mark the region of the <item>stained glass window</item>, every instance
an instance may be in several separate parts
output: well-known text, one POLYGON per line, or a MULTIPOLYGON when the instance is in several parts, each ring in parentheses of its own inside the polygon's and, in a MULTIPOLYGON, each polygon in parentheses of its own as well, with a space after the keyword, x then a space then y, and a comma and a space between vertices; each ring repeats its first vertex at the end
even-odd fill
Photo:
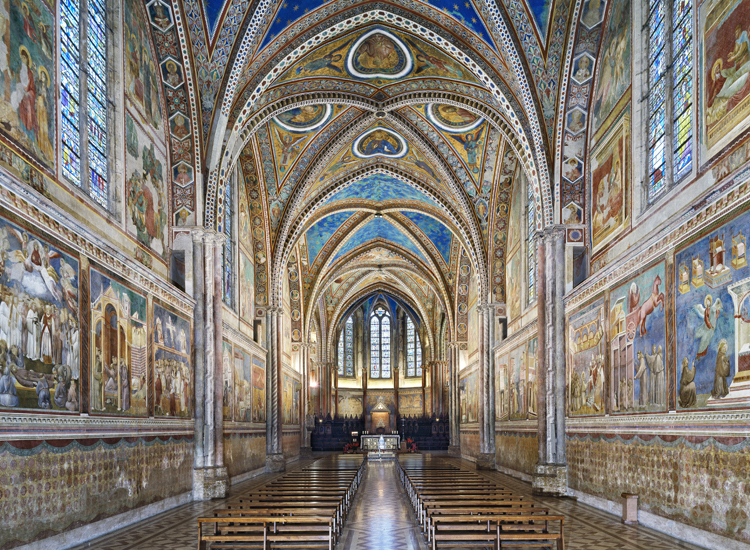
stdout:
POLYGON ((346 338, 345 345, 345 376, 350 377, 354 377, 353 345, 353 320, 351 316, 347 320, 345 327, 345 334, 346 338))
POLYGON ((232 229, 233 221, 233 203, 232 199, 233 183, 233 178, 230 178, 225 188, 224 205, 224 231, 226 238, 223 249, 223 298, 225 303, 231 307, 233 304, 233 248, 232 229))
POLYGON ((692 74, 693 58, 692 36, 693 26, 692 0, 649 0, 649 31, 648 48, 649 60, 648 83, 649 96, 648 145, 648 200, 654 200, 667 186, 666 175, 670 161, 673 180, 677 181, 689 173, 692 167, 692 124, 693 84, 692 74), (671 113, 672 123, 670 130, 668 121, 671 113), (670 143, 673 155, 669 155, 670 143))
POLYGON ((344 334, 343 331, 340 335, 338 345, 338 363, 337 370, 339 376, 343 376, 344 372, 345 349, 344 342, 344 334))
POLYGON ((416 333, 415 326, 410 317, 407 316, 407 336, 406 340, 407 348, 407 377, 421 377, 422 375, 421 345, 418 333, 416 333))
POLYGON ((345 324, 344 329, 340 334, 338 346, 338 372, 339 376, 354 377, 353 344, 353 319, 350 315, 345 324))
POLYGON ((674 178, 676 182, 690 172, 692 167, 692 120, 693 86, 692 72, 693 60, 692 29, 692 0, 677 0, 674 5, 673 12, 673 67, 672 71, 673 89, 673 139, 674 161, 674 178))
POLYGON ((529 181, 527 183, 527 251, 528 273, 528 303, 534 302, 535 296, 535 281, 536 259, 536 252, 534 240, 534 235, 536 227, 535 220, 535 212, 533 190, 529 181))
POLYGON ((107 119, 107 45, 105 0, 88 0, 86 11, 82 13, 79 0, 63 0, 61 6, 61 53, 62 171, 64 176, 77 186, 86 190, 95 201, 106 208, 108 204, 107 119), (85 74, 86 86, 81 85, 81 74, 85 74), (84 41, 80 31, 83 27, 87 30, 84 41), (81 112, 86 114, 82 125, 81 112))
POLYGON ((371 350, 370 359, 370 378, 390 378, 391 374, 391 343, 390 318, 387 312, 383 308, 379 307, 373 312, 370 322, 370 342, 371 350))

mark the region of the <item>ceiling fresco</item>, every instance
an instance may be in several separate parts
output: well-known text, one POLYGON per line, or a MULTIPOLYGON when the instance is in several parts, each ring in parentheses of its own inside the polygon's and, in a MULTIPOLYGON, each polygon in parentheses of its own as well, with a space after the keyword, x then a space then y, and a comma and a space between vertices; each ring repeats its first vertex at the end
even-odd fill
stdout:
POLYGON ((333 214, 325 217, 314 224, 306 233, 306 239, 308 254, 311 263, 314 263, 321 250, 340 226, 344 223, 352 216, 353 212, 347 211, 333 214))
POLYGON ((414 78, 440 77, 457 79, 477 83, 476 78, 436 48, 413 36, 381 26, 374 26, 354 32, 324 45, 305 56, 281 76, 279 83, 306 77, 337 77, 362 80, 378 87, 405 79, 414 78))
POLYGON ((405 211, 401 213, 408 218, 431 240, 438 250, 446 263, 450 262, 451 241, 453 237, 452 232, 441 222, 429 216, 416 212, 407 212, 405 211))
POLYGON ((373 174, 357 181, 344 188, 325 201, 324 205, 328 205, 338 201, 342 201, 350 199, 362 199, 377 202, 407 200, 422 202, 435 207, 439 207, 437 203, 419 190, 390 175, 384 174, 373 174))
POLYGON ((425 262, 428 263, 426 258, 408 237, 387 220, 382 217, 374 217, 347 239, 345 245, 339 249, 332 261, 334 261, 367 242, 379 239, 387 242, 391 242, 403 248, 408 250, 425 262))
POLYGON ((171 7, 177 34, 173 57, 186 63, 183 80, 193 112, 185 127, 196 130, 194 149, 205 167, 195 173, 205 187, 204 224, 221 228, 223 221, 222 187, 232 166, 239 160, 245 177, 254 180, 247 199, 253 222, 252 241, 245 246, 255 252, 261 275, 256 281, 256 306, 279 306, 278 265, 286 266, 292 256, 299 259, 305 331, 316 318, 322 332, 331 332, 334 311, 375 287, 387 300, 408 300, 416 321, 429 325, 436 334, 442 313, 455 325, 454 297, 460 259, 476 274, 483 300, 504 299, 508 198, 517 182, 530 182, 536 202, 538 229, 550 222, 560 190, 553 185, 551 144, 557 137, 557 105, 567 102, 568 37, 577 33, 581 7, 573 0, 384 0, 186 0, 171 7), (250 157, 253 175, 245 173, 250 157))

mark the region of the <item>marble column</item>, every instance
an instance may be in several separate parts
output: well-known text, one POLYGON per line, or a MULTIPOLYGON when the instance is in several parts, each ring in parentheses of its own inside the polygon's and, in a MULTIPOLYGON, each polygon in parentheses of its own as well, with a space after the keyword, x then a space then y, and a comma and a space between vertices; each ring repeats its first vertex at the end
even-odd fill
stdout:
POLYGON ((222 343, 222 248, 225 236, 214 231, 197 229, 193 233, 193 272, 195 284, 196 311, 194 339, 195 344, 196 422, 195 442, 196 450, 193 486, 193 496, 195 500, 206 500, 225 497, 229 484, 228 472, 223 462, 223 424, 222 403, 223 399, 222 372, 223 367, 221 351, 222 343))
POLYGON ((477 307, 479 319, 479 392, 480 452, 476 461, 476 469, 495 470, 495 416, 494 365, 492 349, 492 334, 494 327, 494 306, 490 304, 481 304, 477 307))
POLYGON ((313 417, 309 393, 310 389, 310 371, 312 367, 310 359, 310 352, 312 344, 308 343, 304 343, 300 345, 301 363, 301 380, 302 386, 301 397, 302 401, 301 405, 302 409, 301 420, 301 445, 300 456, 312 456, 311 441, 311 431, 314 427, 314 415, 313 417))
POLYGON ((537 237, 537 248, 538 356, 538 376, 537 397, 538 419, 538 457, 533 480, 533 490, 538 494, 567 495, 567 470, 565 450, 566 439, 565 430, 565 337, 564 315, 565 273, 565 225, 554 225, 546 228, 537 237))
POLYGON ((459 345, 456 341, 448 343, 449 357, 449 388, 448 392, 449 402, 448 406, 449 420, 449 446, 448 453, 452 456, 461 456, 460 435, 460 399, 458 385, 458 373, 459 363, 458 359, 459 349, 459 345))
POLYGON ((283 309, 279 307, 270 307, 267 311, 267 331, 268 353, 266 375, 267 379, 266 406, 266 472, 281 472, 285 470, 285 461, 283 453, 282 408, 281 371, 282 367, 283 333, 283 309))

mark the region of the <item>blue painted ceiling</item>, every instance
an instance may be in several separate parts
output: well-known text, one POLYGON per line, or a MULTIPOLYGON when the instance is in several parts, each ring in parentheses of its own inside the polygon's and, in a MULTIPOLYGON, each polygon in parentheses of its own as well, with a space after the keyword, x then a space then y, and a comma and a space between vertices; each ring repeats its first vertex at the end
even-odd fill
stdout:
POLYGON ((377 238, 392 242, 412 252, 421 259, 426 262, 425 258, 419 250, 403 233, 384 218, 373 218, 368 223, 361 227, 347 240, 345 245, 340 249, 334 258, 335 260, 361 245, 367 242, 377 238))
POLYGON ((443 224, 437 220, 429 216, 415 212, 405 212, 400 212, 412 221, 434 244, 447 264, 450 264, 450 256, 452 237, 452 232, 443 224))
POLYGON ((527 5, 533 16, 532 18, 534 21, 539 31, 543 41, 546 40, 549 19, 550 9, 552 4, 552 0, 526 0, 527 5))
POLYGON ((308 255, 308 260, 311 265, 314 262, 321 250, 335 232, 354 212, 348 211, 346 212, 339 212, 325 217, 317 222, 307 231, 306 236, 308 255))
POLYGON ((391 176, 382 174, 375 174, 362 179, 354 183, 343 189, 327 200, 325 204, 329 204, 339 200, 356 198, 381 202, 388 200, 412 200, 425 202, 433 206, 438 206, 435 202, 420 191, 401 181, 391 176))

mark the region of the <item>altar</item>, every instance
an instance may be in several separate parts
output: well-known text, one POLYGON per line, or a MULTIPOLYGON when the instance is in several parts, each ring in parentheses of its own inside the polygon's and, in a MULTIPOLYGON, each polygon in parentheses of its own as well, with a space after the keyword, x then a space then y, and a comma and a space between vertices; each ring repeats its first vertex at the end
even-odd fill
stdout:
MULTIPOLYGON (((378 448, 381 435, 362 435, 360 449, 365 452, 369 453, 368 457, 377 458, 380 453, 378 448)), ((392 434, 386 435, 382 435, 384 442, 384 450, 383 448, 382 458, 395 458, 395 453, 400 449, 400 435, 396 434, 392 434)))

